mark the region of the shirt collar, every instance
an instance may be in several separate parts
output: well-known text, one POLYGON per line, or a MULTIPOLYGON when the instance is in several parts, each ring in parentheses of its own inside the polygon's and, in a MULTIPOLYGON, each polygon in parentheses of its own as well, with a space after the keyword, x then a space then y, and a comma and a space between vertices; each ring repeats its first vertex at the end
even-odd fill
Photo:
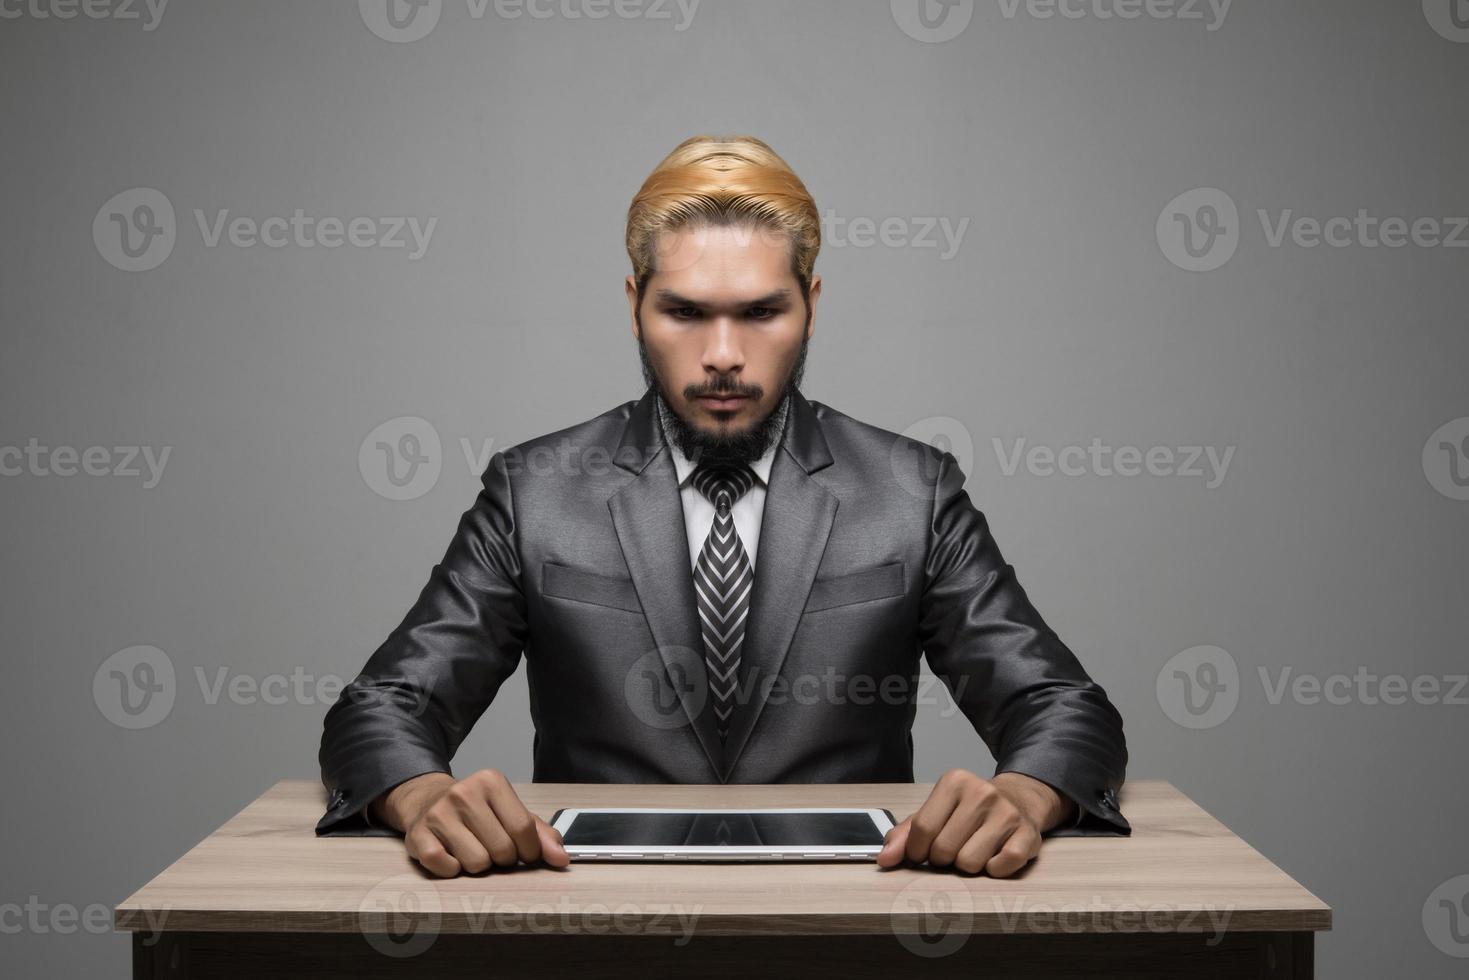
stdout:
MULTIPOLYGON (((775 454, 783 439, 785 424, 789 414, 789 398, 786 398, 776 410, 782 414, 780 431, 762 456, 749 464, 750 469, 754 472, 762 486, 768 486, 770 472, 775 454)), ((697 465, 687 458, 668 436, 664 416, 668 410, 660 396, 656 400, 658 409, 659 421, 665 444, 670 450, 675 467, 680 489, 686 484, 697 465)))

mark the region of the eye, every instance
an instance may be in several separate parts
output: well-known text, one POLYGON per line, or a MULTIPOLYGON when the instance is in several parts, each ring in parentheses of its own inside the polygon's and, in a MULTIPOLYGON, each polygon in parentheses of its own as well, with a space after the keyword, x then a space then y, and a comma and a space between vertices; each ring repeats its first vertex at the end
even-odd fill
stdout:
POLYGON ((672 308, 667 313, 672 317, 676 319, 692 319, 697 317, 699 312, 697 308, 687 306, 682 307, 672 308))
POLYGON ((759 320, 767 320, 775 317, 779 311, 768 307, 752 307, 747 314, 750 319, 759 320))

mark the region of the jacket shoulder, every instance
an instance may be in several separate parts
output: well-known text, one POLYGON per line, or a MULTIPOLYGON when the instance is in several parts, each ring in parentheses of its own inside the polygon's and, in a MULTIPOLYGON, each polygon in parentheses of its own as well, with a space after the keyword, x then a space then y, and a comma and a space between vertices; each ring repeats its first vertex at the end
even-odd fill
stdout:
POLYGON ((928 483, 932 484, 944 453, 951 450, 943 437, 933 443, 862 421, 821 402, 811 400, 811 404, 834 458, 840 460, 844 457, 874 461, 879 457, 886 458, 890 467, 911 473, 928 474, 928 483))
POLYGON ((533 451, 549 449, 554 450, 568 447, 587 448, 595 446, 616 447, 637 401, 627 401, 587 420, 524 440, 503 450, 507 456, 524 455, 533 451))

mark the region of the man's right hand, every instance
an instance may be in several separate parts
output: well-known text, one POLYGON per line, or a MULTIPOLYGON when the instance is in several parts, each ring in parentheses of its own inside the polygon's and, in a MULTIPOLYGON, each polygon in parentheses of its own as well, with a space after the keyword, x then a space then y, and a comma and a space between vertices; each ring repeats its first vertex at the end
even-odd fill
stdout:
POLYGON ((372 815, 404 833, 407 852, 431 874, 447 878, 463 873, 476 873, 541 861, 558 869, 571 863, 559 833, 525 807, 507 778, 495 770, 481 770, 459 781, 446 773, 428 773, 402 782, 372 804, 372 815))

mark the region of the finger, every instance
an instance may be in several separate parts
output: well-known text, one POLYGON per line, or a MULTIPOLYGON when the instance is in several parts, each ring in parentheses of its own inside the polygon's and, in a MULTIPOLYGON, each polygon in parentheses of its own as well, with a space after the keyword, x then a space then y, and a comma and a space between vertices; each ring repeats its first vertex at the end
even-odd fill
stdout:
POLYGON ((514 843, 520 859, 529 864, 541 859, 541 845, 534 818, 515 792, 509 781, 497 773, 489 777, 487 798, 497 820, 514 843))
POLYGON ((983 797, 971 796, 960 800, 929 848, 928 860, 931 865, 942 867, 952 865, 961 849, 984 824, 989 802, 983 797))
POLYGON ((535 820, 537 833, 540 841, 542 858, 547 864, 553 867, 567 867, 570 863, 570 858, 564 846, 561 834, 540 818, 536 816, 535 820))
POLYGON ((986 872, 991 876, 997 878, 1006 878, 1018 872, 1038 854, 1040 847, 1040 836, 1028 826, 1023 826, 1009 837, 1002 847, 985 865, 986 872))
POLYGON ((911 816, 889 830, 885 836, 883 845, 879 852, 876 860, 880 867, 892 867, 901 863, 904 857, 907 838, 911 825, 911 816))
POLYGON ((472 874, 480 873, 490 868, 491 860, 488 851, 471 830, 455 815, 432 811, 423 821, 465 872, 472 874))
POLYGON ((958 799, 957 792, 941 781, 934 789, 930 796, 913 816, 905 847, 905 857, 918 864, 928 859, 931 846, 955 809, 958 799))
POLYGON ((485 849, 493 865, 501 867, 512 867, 518 863, 518 849, 498 820, 485 799, 471 796, 460 802, 456 801, 459 816, 485 849))
POLYGON ((963 873, 976 874, 985 869, 987 862, 997 853, 1014 831, 1013 827, 1007 827, 996 821, 987 821, 962 845, 954 861, 954 867, 963 873))
POLYGON ((461 870, 460 864, 447 850, 435 835, 420 821, 405 835, 405 846, 410 857, 417 861, 424 869, 435 876, 447 878, 457 876, 461 870))

